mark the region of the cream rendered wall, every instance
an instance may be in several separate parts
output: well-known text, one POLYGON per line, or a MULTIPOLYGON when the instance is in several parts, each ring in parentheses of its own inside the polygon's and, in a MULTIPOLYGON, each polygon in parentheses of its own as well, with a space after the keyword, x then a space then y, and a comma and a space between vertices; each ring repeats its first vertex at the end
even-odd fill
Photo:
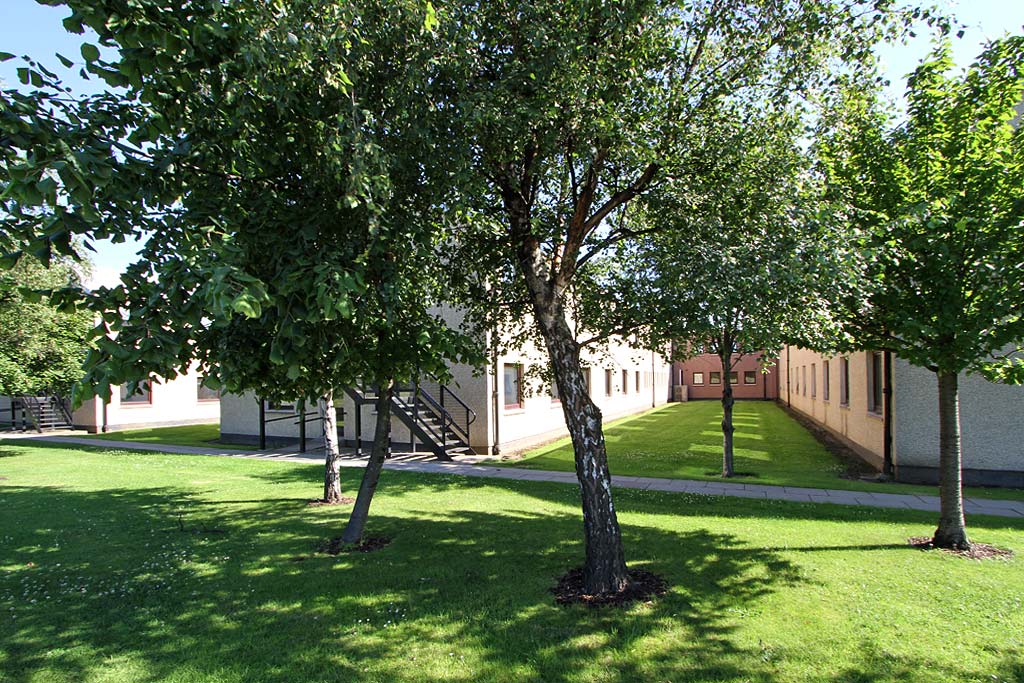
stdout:
MULTIPOLYGON (((143 404, 121 403, 119 389, 113 388, 111 399, 106 411, 106 429, 110 431, 151 426, 165 426, 216 422, 220 417, 220 400, 198 401, 197 391, 199 376, 194 370, 170 380, 152 381, 151 402, 143 404)), ((97 432, 103 430, 103 403, 97 398, 85 402, 73 415, 75 427, 97 432)))
POLYGON ((779 382, 779 401, 788 404, 797 411, 814 420, 842 439, 863 458, 872 465, 881 468, 884 450, 884 423, 881 413, 869 412, 869 354, 862 351, 845 355, 849 360, 849 405, 841 405, 840 390, 841 356, 825 356, 805 349, 786 347, 781 354, 778 366, 779 382), (830 361, 830 396, 828 401, 824 400, 824 360, 830 361), (812 385, 816 395, 812 397, 812 385))
MULTIPOLYGON (((459 363, 450 368, 452 379, 448 386, 477 414, 470 426, 470 444, 478 454, 492 453, 497 429, 498 451, 502 453, 514 452, 535 444, 564 436, 567 432, 561 404, 552 402, 547 383, 540 380, 538 372, 548 364, 547 352, 529 341, 516 350, 490 357, 486 368, 477 369, 459 363), (507 362, 524 364, 524 403, 520 409, 505 410, 503 396, 503 367, 507 362)), ((583 362, 592 366, 593 398, 607 420, 667 403, 669 397, 670 367, 660 355, 634 349, 616 339, 606 350, 583 354, 583 362), (606 368, 613 369, 613 389, 611 397, 606 396, 604 381, 606 368), (621 373, 624 368, 629 372, 628 391, 623 391, 621 373), (641 388, 637 393, 635 386, 636 372, 640 372, 641 388)), ((258 433, 258 404, 252 394, 241 397, 225 395, 222 400, 221 434, 254 436, 258 433)), ((344 410, 344 439, 351 443, 356 437, 355 402, 340 392, 334 399, 344 410)), ((372 404, 361 407, 360 432, 364 448, 372 442, 376 413, 372 404)), ((271 437, 298 438, 298 428, 292 419, 267 425, 267 434, 271 437)), ((410 436, 408 427, 393 417, 391 435, 398 449, 408 444, 410 436)), ((434 309, 450 326, 456 327, 462 323, 462 312, 448 305, 434 309)), ((307 434, 312 439, 319 438, 319 424, 310 423, 307 434)), ((533 324, 527 319, 522 325, 533 324)))
MULTIPOLYGON (((498 378, 499 401, 498 410, 500 449, 503 454, 513 453, 568 434, 562 404, 551 400, 549 385, 537 377, 537 370, 548 366, 548 355, 531 346, 518 351, 502 355, 499 359, 498 378), (524 365, 525 401, 520 409, 504 409, 503 365, 507 363, 524 365)), ((620 340, 614 340, 601 352, 582 352, 580 362, 591 371, 591 397, 601 411, 605 423, 621 416, 643 411, 668 402, 669 396, 670 366, 662 357, 649 351, 633 349, 620 340), (606 389, 606 369, 611 369, 612 388, 610 397, 606 389), (627 371, 627 383, 624 391, 622 379, 622 370, 627 371), (640 372, 640 391, 636 389, 636 372, 640 372)))
MULTIPOLYGON (((991 383, 979 375, 961 374, 959 378, 963 466, 965 470, 982 470, 1005 472, 1024 472, 1024 441, 1021 437, 1021 417, 1024 413, 1024 387, 991 383)), ((939 442, 938 407, 938 388, 935 374, 927 369, 912 366, 902 359, 894 362, 894 384, 898 388, 895 405, 894 438, 897 467, 906 466, 936 468, 938 464, 939 442)))

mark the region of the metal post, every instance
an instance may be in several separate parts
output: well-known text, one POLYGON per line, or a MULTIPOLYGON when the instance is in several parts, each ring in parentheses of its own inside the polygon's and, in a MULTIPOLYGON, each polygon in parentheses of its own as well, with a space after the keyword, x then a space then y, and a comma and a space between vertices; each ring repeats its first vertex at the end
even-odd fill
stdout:
POLYGON ((300 418, 299 416, 300 448, 300 452, 305 453, 307 448, 306 429, 306 424, 305 419, 306 415, 304 399, 299 399, 299 404, 300 418))
MULTIPOLYGON (((418 375, 414 383, 413 406, 413 423, 419 425, 418 411, 418 407, 420 391, 419 379, 418 375)), ((410 426, 410 450, 414 455, 416 451, 416 440, 414 430, 410 426)))
POLYGON ((355 454, 358 458, 362 455, 361 446, 362 441, 361 437, 362 429, 362 419, 361 419, 363 403, 362 402, 362 392, 359 399, 354 400, 355 412, 355 454))
POLYGON ((266 449, 266 426, 265 403, 264 399, 257 397, 259 405, 259 447, 261 451, 266 449))
POLYGON ((444 403, 445 387, 439 383, 440 404, 441 410, 442 442, 442 449, 447 457, 447 423, 446 418, 447 414, 444 403))

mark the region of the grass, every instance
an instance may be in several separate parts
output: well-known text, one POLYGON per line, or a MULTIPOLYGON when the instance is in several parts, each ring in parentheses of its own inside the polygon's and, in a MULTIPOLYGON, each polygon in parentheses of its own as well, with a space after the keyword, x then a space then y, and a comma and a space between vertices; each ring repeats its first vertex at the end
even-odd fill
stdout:
MULTIPOLYGON (((745 401, 734 404, 734 470, 753 475, 736 478, 737 482, 769 485, 866 491, 884 493, 913 493, 937 495, 937 487, 891 483, 881 483, 842 478, 847 466, 830 453, 806 430, 773 402, 745 401)), ((610 423, 605 429, 609 466, 612 474, 702 480, 720 480, 722 454, 721 407, 717 401, 696 401, 687 403, 676 403, 610 423)), ((566 438, 525 454, 522 461, 502 461, 501 465, 543 470, 574 471, 572 444, 566 438)), ((980 498, 1024 500, 1024 489, 965 488, 965 495, 980 498)))
POLYGON ((241 444, 221 441, 219 423, 209 423, 192 425, 126 430, 88 435, 88 437, 102 440, 131 441, 154 444, 190 446, 209 448, 213 447, 218 448, 244 450, 255 450, 256 446, 249 444, 241 444))
MULTIPOLYGON (((324 556, 313 551, 318 542, 340 533, 347 509, 305 507, 319 492, 323 470, 316 466, 248 460, 46 447, 9 440, 0 446, 0 681, 200 683, 319 681, 622 683, 629 681, 757 682, 762 683, 1021 681, 1024 669, 1024 520, 971 517, 974 538, 1016 550, 1012 560, 979 562, 909 548, 904 539, 931 533, 935 515, 908 511, 776 502, 625 490, 615 492, 630 564, 663 574, 671 584, 668 595, 622 610, 557 607, 548 591, 559 574, 582 561, 577 489, 569 485, 385 472, 369 524, 369 534, 393 536, 393 543, 377 553, 324 556)), ((343 485, 352 491, 358 472, 345 469, 343 485)))

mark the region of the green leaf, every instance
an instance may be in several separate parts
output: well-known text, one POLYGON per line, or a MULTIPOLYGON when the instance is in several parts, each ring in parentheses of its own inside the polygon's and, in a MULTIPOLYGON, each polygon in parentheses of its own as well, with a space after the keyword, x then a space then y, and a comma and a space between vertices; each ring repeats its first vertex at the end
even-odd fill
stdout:
POLYGON ((15 58, 15 54, 4 52, 0 52, 0 62, 5 62, 15 58))
POLYGON ((90 43, 83 43, 80 49, 82 57, 88 62, 91 63, 97 61, 100 56, 100 51, 96 46, 90 43))
POLYGON ((425 31, 433 31, 439 24, 434 6, 428 1, 425 8, 424 27, 425 31))

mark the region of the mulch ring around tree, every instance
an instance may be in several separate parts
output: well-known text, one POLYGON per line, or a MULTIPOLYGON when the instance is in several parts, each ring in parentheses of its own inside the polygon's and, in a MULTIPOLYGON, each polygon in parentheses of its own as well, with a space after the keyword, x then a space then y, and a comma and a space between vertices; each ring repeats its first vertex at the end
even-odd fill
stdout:
POLYGON ((913 547, 923 550, 940 550, 947 553, 970 559, 982 560, 987 559, 1010 559, 1014 554, 1011 550, 999 548, 985 543, 973 542, 969 550, 961 550, 941 548, 934 546, 930 537, 910 537, 907 542, 913 547))
POLYGON ((355 502, 355 498, 349 497, 341 497, 337 502, 330 502, 320 499, 309 500, 306 505, 309 507, 333 506, 344 505, 350 505, 355 502))
POLYGON ((342 541, 342 537, 339 536, 319 545, 318 551, 326 554, 335 555, 354 552, 367 553, 383 549, 391 543, 392 539, 388 537, 367 537, 358 544, 348 544, 342 541))
POLYGON ((584 604, 591 607, 616 606, 623 606, 638 602, 648 602, 653 598, 664 594, 667 589, 667 582, 660 576, 649 571, 635 569, 628 571, 628 584, 623 591, 611 594, 590 594, 585 590, 583 569, 578 567, 571 570, 559 579, 557 585, 551 589, 558 604, 584 604))

